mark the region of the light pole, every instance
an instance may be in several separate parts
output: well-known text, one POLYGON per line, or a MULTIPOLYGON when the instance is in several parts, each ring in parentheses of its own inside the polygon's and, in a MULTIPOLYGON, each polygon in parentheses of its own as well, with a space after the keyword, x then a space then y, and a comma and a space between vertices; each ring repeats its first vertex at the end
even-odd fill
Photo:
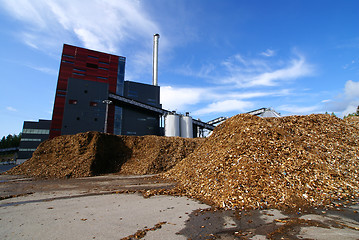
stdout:
POLYGON ((112 101, 110 100, 104 100, 102 101, 105 105, 106 103, 106 109, 105 120, 104 129, 104 133, 107 133, 107 128, 108 114, 108 110, 109 104, 112 104, 112 101))

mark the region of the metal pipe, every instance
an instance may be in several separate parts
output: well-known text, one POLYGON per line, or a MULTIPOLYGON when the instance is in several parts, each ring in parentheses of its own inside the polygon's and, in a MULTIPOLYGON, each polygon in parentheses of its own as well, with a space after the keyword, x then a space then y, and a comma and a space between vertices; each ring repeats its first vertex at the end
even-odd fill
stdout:
POLYGON ((112 104, 112 101, 110 100, 103 100, 103 103, 106 104, 106 111, 105 118, 104 129, 104 133, 107 133, 107 129, 108 129, 107 125, 108 121, 108 109, 110 104, 112 104))
POLYGON ((158 34, 154 34, 153 43, 153 84, 154 86, 158 86, 158 47, 159 39, 160 35, 158 34))

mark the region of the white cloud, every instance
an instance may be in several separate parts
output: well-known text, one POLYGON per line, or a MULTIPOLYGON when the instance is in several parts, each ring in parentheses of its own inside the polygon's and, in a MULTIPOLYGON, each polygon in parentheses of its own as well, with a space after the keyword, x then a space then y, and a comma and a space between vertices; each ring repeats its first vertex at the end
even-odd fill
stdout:
POLYGON ((239 113, 249 109, 249 108, 253 107, 253 103, 247 101, 237 100, 223 100, 225 101, 221 101, 209 104, 209 105, 194 112, 195 115, 204 115, 214 113, 225 113, 235 111, 239 113))
POLYGON ((14 108, 10 106, 6 107, 6 110, 13 112, 17 112, 17 109, 14 108))
POLYGON ((223 62, 223 66, 225 66, 228 75, 221 79, 221 83, 228 84, 235 84, 236 87, 241 88, 258 87, 262 86, 266 87, 277 86, 281 83, 290 81, 296 78, 310 76, 314 71, 314 67, 307 63, 303 55, 298 55, 290 60, 285 66, 277 67, 280 65, 280 61, 276 62, 258 59, 251 59, 247 60, 240 55, 236 55, 223 62))
POLYGON ((101 51, 112 52, 119 51, 124 42, 134 40, 141 41, 147 36, 152 36, 153 33, 160 31, 159 26, 146 14, 146 10, 140 1, 116 0, 77 1, 67 0, 58 1, 36 0, 38 1, 24 0, 17 1, 9 0, 2 0, 3 6, 12 16, 24 22, 27 26, 21 33, 24 42, 30 46, 37 48, 40 46, 47 46, 49 41, 58 45, 67 41, 72 42, 74 36, 83 43, 85 47, 101 51))
POLYGON ((200 88, 176 88, 169 86, 163 86, 165 87, 161 87, 161 103, 163 104, 163 108, 170 110, 183 111, 189 111, 185 108, 191 105, 194 105, 198 103, 202 100, 203 100, 202 96, 204 96, 208 90, 200 88))
POLYGON ((28 67, 37 71, 38 71, 51 75, 57 75, 58 73, 58 71, 54 69, 45 67, 38 66, 28 65, 26 66, 28 67))
POLYGON ((359 105, 359 82, 351 81, 353 80, 348 80, 345 84, 344 88, 342 93, 341 93, 333 99, 329 100, 331 101, 326 102, 326 110, 329 112, 334 112, 338 113, 338 115, 342 117, 352 113, 356 112, 356 110, 359 105))
POLYGON ((287 105, 281 105, 276 108, 277 111, 284 111, 288 113, 287 115, 298 114, 303 115, 307 114, 311 114, 317 112, 321 109, 320 107, 316 105, 314 106, 305 106, 287 105))
POLYGON ((42 28, 46 26, 46 22, 43 17, 39 12, 39 4, 33 1, 23 0, 15 1, 7 0, 3 0, 2 3, 3 7, 6 9, 16 18, 25 21, 23 22, 31 23, 37 27, 42 28))
POLYGON ((359 82, 355 82, 351 80, 350 80, 346 82, 344 91, 345 97, 351 99, 355 98, 359 98, 359 82))
POLYGON ((191 112, 195 116, 200 116, 219 113, 234 112, 239 113, 251 110, 254 106, 253 100, 259 98, 272 96, 276 97, 289 95, 292 92, 288 89, 273 91, 253 91, 239 92, 227 87, 207 87, 201 88, 179 87, 165 86, 161 88, 161 102, 164 109, 171 110, 175 110, 179 112, 191 112))
POLYGON ((266 57, 270 57, 275 55, 276 54, 274 50, 268 49, 267 50, 261 53, 260 55, 262 55, 266 57))
POLYGON ((266 72, 252 78, 252 81, 247 83, 250 86, 273 86, 277 85, 280 80, 287 80, 309 75, 312 71, 310 67, 305 62, 304 58, 299 58, 301 59, 293 59, 288 67, 276 70, 270 72, 266 72))
POLYGON ((342 116, 347 116, 349 114, 356 113, 357 111, 357 109, 359 105, 359 101, 355 102, 354 104, 354 102, 347 105, 346 109, 342 112, 342 116))
POLYGON ((242 92, 234 92, 236 93, 231 92, 227 93, 226 96, 231 98, 242 99, 247 99, 263 97, 272 96, 286 96, 290 94, 292 90, 288 89, 281 89, 283 90, 271 91, 260 91, 242 92))

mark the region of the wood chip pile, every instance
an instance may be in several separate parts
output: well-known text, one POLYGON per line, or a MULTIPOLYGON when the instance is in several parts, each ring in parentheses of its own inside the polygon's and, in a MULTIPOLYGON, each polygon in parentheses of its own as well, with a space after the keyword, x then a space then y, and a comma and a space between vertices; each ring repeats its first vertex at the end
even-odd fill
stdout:
POLYGON ((74 135, 65 135, 41 143, 31 158, 22 164, 6 172, 6 174, 25 175, 34 177, 45 178, 84 177, 109 173, 136 174, 153 174, 162 172, 168 170, 192 152, 204 139, 187 139, 176 137, 142 136, 144 137, 130 136, 119 136, 94 132, 87 132, 74 135))
POLYGON ((182 194, 208 202, 217 207, 243 209, 280 208, 297 208, 305 206, 334 206, 334 201, 355 199, 359 196, 359 127, 338 118, 326 115, 293 116, 278 118, 261 118, 246 114, 242 114, 233 117, 217 127, 209 138, 192 154, 162 176, 176 181, 180 184, 176 191, 182 194))
POLYGON ((346 122, 355 126, 359 127, 359 116, 350 116, 352 117, 348 117, 344 119, 346 122))
POLYGON ((161 173, 170 169, 183 159, 193 152, 204 140, 203 138, 197 138, 193 139, 177 137, 142 136, 137 137, 131 136, 120 136, 123 140, 128 148, 132 151, 131 155, 121 167, 120 174, 132 174, 136 175, 161 173))

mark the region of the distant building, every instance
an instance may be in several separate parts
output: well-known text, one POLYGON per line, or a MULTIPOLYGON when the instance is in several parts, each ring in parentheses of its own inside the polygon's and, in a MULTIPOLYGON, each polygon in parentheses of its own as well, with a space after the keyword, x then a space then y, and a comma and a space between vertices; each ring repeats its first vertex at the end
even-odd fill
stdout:
POLYGON ((38 122, 34 121, 25 121, 23 127, 20 144, 19 147, 18 158, 18 162, 24 161, 27 159, 31 158, 32 154, 40 144, 42 142, 48 139, 50 130, 51 120, 41 120, 41 118, 38 122))

